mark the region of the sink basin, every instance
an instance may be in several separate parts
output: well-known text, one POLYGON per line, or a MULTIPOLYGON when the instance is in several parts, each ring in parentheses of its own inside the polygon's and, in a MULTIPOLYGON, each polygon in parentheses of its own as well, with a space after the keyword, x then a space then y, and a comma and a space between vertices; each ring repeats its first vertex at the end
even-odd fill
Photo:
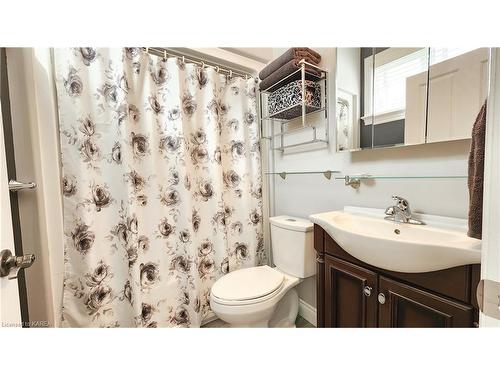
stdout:
POLYGON ((463 265, 481 263, 481 241, 467 236, 467 220, 430 215, 413 215, 417 219, 422 221, 427 225, 420 225, 406 224, 385 220, 383 210, 367 208, 351 207, 345 207, 343 211, 335 211, 311 215, 310 220, 321 227, 349 254, 366 263, 383 269, 400 272, 413 273, 435 271, 463 265))

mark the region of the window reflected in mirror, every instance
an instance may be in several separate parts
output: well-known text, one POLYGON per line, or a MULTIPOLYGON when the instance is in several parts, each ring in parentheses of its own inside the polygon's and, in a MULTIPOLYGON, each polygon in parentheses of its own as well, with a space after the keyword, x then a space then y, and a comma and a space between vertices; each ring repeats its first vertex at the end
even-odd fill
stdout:
POLYGON ((425 142, 426 87, 428 59, 428 48, 376 48, 375 52, 373 88, 373 139, 372 147, 384 147, 408 144, 416 144, 425 142))

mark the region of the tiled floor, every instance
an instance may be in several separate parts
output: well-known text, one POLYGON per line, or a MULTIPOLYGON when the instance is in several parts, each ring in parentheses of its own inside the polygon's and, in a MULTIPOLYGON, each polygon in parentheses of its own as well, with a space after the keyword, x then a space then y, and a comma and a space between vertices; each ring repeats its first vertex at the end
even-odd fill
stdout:
MULTIPOLYGON (((225 322, 219 319, 216 320, 211 322, 203 326, 202 328, 229 328, 229 325, 225 322)), ((300 316, 298 316, 296 322, 296 327, 299 328, 314 328, 314 326, 306 320, 300 316)))
POLYGON ((316 328, 310 322, 306 320, 302 317, 299 315, 296 320, 296 327, 299 328, 316 328))
POLYGON ((219 319, 217 319, 201 327, 204 328, 229 328, 229 324, 219 319))

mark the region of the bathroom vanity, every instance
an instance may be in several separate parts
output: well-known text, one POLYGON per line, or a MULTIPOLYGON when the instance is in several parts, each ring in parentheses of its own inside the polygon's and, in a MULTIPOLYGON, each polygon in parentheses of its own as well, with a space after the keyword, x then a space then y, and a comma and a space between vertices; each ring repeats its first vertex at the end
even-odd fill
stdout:
MULTIPOLYGON (((409 231, 415 230, 407 224, 400 225, 388 222, 382 218, 368 218, 338 211, 310 216, 314 224, 314 245, 317 255, 317 315, 318 327, 478 327, 478 308, 475 296, 475 292, 480 279, 480 265, 471 263, 478 263, 480 252, 477 240, 457 237, 447 241, 453 245, 455 241, 459 247, 466 241, 463 251, 469 258, 456 259, 451 254, 446 261, 462 263, 470 261, 471 264, 466 264, 450 267, 439 265, 439 269, 426 272, 418 270, 434 266, 430 262, 433 252, 425 253, 425 246, 432 246, 421 236, 423 245, 420 254, 413 254, 405 248, 405 241, 412 246, 416 245, 411 233, 404 237, 409 231), (370 252, 369 257, 375 255, 373 262, 368 263, 353 256, 349 245, 351 240, 363 248, 362 239, 355 237, 358 228, 373 249, 366 248, 365 252, 370 252), (394 234, 394 243, 399 247, 403 257, 386 257, 378 238, 367 227, 374 228, 385 236, 387 242, 386 249, 391 247, 391 233, 401 231, 402 239, 399 234, 394 234), (343 242, 351 251, 346 251, 338 242, 343 242), (358 219, 363 220, 372 220, 372 223, 363 222, 359 225, 358 219), (333 233, 341 241, 336 241, 328 232, 333 233), (378 265, 383 264, 392 269, 383 268, 378 265), (406 272, 394 271, 399 268, 406 272), (417 255, 422 261, 415 260, 417 255), (340 226, 346 225, 347 229, 340 226)), ((453 230, 429 228, 422 229, 423 232, 430 231, 427 238, 456 234, 453 230)), ((459 254, 461 249, 454 249, 459 254)))

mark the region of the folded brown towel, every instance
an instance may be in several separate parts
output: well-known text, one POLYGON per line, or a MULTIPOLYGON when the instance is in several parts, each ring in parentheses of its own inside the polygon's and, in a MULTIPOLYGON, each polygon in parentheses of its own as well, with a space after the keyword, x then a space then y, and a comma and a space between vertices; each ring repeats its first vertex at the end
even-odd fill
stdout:
POLYGON ((291 48, 270 63, 259 72, 259 77, 262 81, 275 71, 290 61, 294 60, 299 61, 303 59, 307 62, 315 65, 319 64, 321 60, 321 56, 317 52, 305 47, 294 47, 296 48, 291 48))
MULTIPOLYGON (((265 90, 294 72, 300 67, 299 61, 293 60, 287 63, 275 71, 270 75, 266 78, 260 82, 259 86, 261 90, 265 90)), ((322 73, 318 69, 305 65, 306 75, 306 79, 316 81, 322 77, 322 73)), ((296 74, 283 81, 279 86, 281 86, 298 79, 300 79, 300 72, 296 74)))
POLYGON ((472 131, 472 141, 468 164, 468 177, 469 199, 468 236, 479 239, 482 239, 482 220, 483 190, 484 163, 485 143, 486 119, 487 105, 485 101, 475 121, 472 131))

